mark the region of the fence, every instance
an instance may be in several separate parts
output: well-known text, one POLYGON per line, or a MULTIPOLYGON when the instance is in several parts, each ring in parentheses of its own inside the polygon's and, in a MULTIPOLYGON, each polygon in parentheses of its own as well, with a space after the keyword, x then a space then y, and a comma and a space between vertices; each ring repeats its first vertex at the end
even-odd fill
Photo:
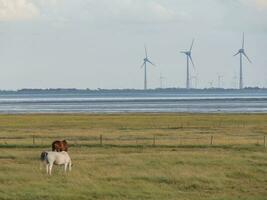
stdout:
MULTIPOLYGON (((215 135, 193 136, 162 136, 154 135, 142 137, 138 136, 134 136, 126 135, 113 137, 109 136, 100 135, 98 136, 65 137, 64 139, 68 140, 69 144, 75 146, 106 146, 110 145, 119 146, 149 146, 154 147, 159 146, 183 146, 188 145, 192 146, 197 145, 206 145, 210 146, 223 145, 260 145, 267 148, 267 136, 259 135, 215 135)), ((36 146, 50 146, 53 141, 58 139, 54 137, 45 137, 33 135, 34 136, 22 137, 0 137, 0 147, 11 146, 23 146, 27 145, 36 146)))

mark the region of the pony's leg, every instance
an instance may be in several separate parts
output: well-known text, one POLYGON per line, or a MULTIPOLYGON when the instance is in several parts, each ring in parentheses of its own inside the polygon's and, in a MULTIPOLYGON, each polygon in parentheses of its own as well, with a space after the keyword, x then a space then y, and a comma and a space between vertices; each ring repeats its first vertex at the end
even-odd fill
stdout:
POLYGON ((49 175, 51 175, 53 164, 52 162, 50 165, 49 163, 49 175))
POLYGON ((73 170, 72 169, 72 163, 70 162, 68 163, 69 171, 73 170))
POLYGON ((66 174, 67 171, 68 163, 65 163, 64 166, 64 171, 66 174))
POLYGON ((49 173, 49 164, 46 164, 46 171, 48 175, 49 173))

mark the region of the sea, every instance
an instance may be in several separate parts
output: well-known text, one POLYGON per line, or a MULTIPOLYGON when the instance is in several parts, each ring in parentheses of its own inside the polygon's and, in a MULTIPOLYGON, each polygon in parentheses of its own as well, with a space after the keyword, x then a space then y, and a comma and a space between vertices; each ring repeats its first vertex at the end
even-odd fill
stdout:
POLYGON ((0 113, 5 114, 43 113, 105 113, 109 114, 116 113, 267 113, 267 90, 194 90, 190 91, 184 90, 158 90, 144 91, 140 90, 134 91, 130 90, 122 91, 117 90, 101 91, 73 91, 48 91, 34 92, 30 91, 10 92, 0 92, 0 113))

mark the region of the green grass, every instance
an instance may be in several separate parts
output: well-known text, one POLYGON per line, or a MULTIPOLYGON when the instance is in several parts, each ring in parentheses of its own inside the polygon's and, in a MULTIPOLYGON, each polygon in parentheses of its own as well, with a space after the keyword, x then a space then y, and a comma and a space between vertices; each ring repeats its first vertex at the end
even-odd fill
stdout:
POLYGON ((74 164, 72 172, 65 175, 60 167, 54 167, 52 177, 46 176, 44 168, 40 170, 39 159, 40 153, 45 149, 49 149, 51 141, 55 138, 79 138, 98 137, 101 133, 105 137, 137 136, 142 137, 149 137, 153 135, 162 136, 188 136, 193 137, 200 136, 230 137, 234 135, 244 136, 248 135, 262 136, 267 135, 267 115, 249 115, 197 114, 193 115, 185 114, 133 114, 129 115, 0 115, 0 157, 0 199, 12 200, 17 199, 25 200, 36 199, 102 199, 106 200, 117 199, 171 199, 193 200, 197 199, 204 200, 265 200, 267 195, 267 153, 262 145, 255 142, 249 143, 245 140, 237 144, 227 143, 228 140, 221 140, 225 143, 212 146, 208 144, 168 144, 162 143, 155 147, 150 144, 146 145, 132 144, 106 144, 102 147, 98 144, 76 143, 70 139, 71 148, 69 152, 74 164), (40 137, 33 146, 30 139, 19 143, 20 137, 29 137, 35 135, 40 137), (15 140, 5 139, 10 137, 19 137, 15 140))

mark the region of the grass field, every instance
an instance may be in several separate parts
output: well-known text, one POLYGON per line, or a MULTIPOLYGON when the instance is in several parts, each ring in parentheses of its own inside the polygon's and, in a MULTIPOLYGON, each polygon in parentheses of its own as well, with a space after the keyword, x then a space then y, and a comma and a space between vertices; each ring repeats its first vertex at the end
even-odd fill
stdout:
POLYGON ((265 200, 267 196, 267 154, 262 138, 267 135, 267 115, 253 114, 248 115, 236 114, 126 114, 124 115, 0 115, 0 199, 26 199, 100 199, 180 199, 191 200, 195 199, 222 200, 265 200), (74 164, 72 173, 65 175, 59 167, 54 167, 52 177, 47 176, 44 169, 40 170, 39 159, 41 151, 49 149, 51 142, 55 139, 63 139, 68 138, 71 145, 69 152, 74 164), (159 141, 154 148, 151 144, 151 140, 147 142, 140 141, 121 145, 121 141, 112 141, 112 144, 105 143, 101 146, 94 143, 86 143, 88 138, 97 138, 103 134, 103 138, 140 137, 171 137, 208 138, 213 135, 215 139, 213 147, 209 144, 209 140, 167 141, 159 141), (32 135, 36 136, 36 144, 32 145, 32 135))

